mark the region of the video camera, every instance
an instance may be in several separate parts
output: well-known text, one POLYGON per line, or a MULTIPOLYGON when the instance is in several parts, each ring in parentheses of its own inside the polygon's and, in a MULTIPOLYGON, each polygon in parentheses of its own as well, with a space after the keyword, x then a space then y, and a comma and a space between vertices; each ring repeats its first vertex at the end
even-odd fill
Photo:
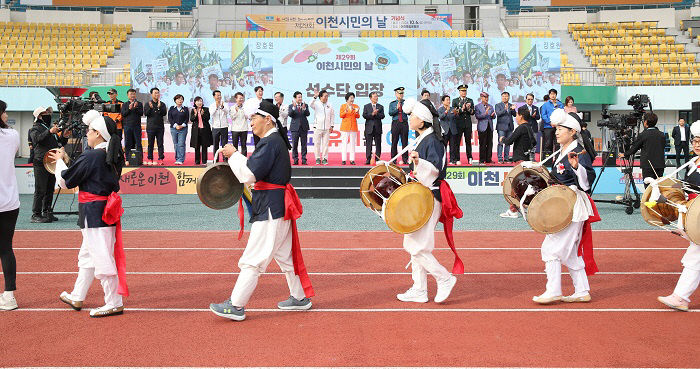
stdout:
POLYGON ((96 99, 78 98, 70 99, 63 103, 59 103, 58 106, 60 117, 58 124, 58 128, 62 131, 66 130, 81 129, 82 118, 85 113, 91 110, 95 110, 101 113, 120 113, 120 104, 105 103, 96 93, 96 99))
POLYGON ((645 108, 652 106, 647 94, 636 94, 628 99, 627 104, 633 108, 633 112, 625 114, 614 114, 609 113, 607 108, 602 110, 602 119, 597 121, 597 125, 600 127, 605 127, 618 132, 624 132, 639 126, 642 122, 642 119, 645 112, 645 108))

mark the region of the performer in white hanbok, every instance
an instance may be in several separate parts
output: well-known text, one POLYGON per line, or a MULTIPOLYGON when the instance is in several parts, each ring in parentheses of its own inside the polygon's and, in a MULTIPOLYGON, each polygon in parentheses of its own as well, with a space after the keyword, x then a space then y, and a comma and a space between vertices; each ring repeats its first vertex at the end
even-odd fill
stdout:
POLYGON ((593 256, 591 230, 590 223, 600 220, 594 202, 587 193, 590 189, 595 177, 590 156, 584 153, 584 148, 579 138, 580 124, 578 116, 568 115, 560 108, 552 112, 552 119, 562 122, 557 125, 555 136, 562 149, 552 160, 551 177, 560 183, 567 186, 576 192, 577 197, 574 207, 573 216, 571 224, 559 232, 546 235, 541 247, 541 255, 547 277, 546 291, 542 294, 532 298, 538 304, 548 304, 559 301, 570 302, 587 302, 591 300, 589 283, 586 275, 591 275, 598 271, 593 256), (568 268, 574 285, 574 294, 562 298, 561 275, 562 263, 568 268), (560 119, 555 117, 562 114, 567 115, 560 119))
MULTIPOLYGON (((262 100, 258 107, 245 103, 246 115, 251 117, 251 127, 254 134, 261 139, 251 157, 247 158, 238 152, 233 145, 226 145, 223 151, 234 174, 243 185, 254 185, 252 192, 252 211, 250 235, 244 252, 239 261, 240 274, 229 299, 221 303, 210 305, 210 310, 219 316, 238 321, 245 320, 244 308, 255 289, 260 274, 264 272, 273 259, 278 263, 287 280, 290 296, 287 300, 278 303, 278 308, 284 310, 309 310, 312 305, 310 298, 315 295, 303 262, 295 221, 301 216, 302 207, 296 192, 290 183, 291 175, 291 165, 289 155, 290 146, 285 130, 278 121, 278 108, 269 100, 262 100)), ((239 201, 239 216, 241 220, 240 240, 243 228, 243 204, 239 201)))
POLYGON ((446 158, 445 149, 439 129, 433 130, 432 123, 437 117, 433 116, 428 104, 433 104, 427 100, 419 102, 409 98, 403 105, 403 111, 410 115, 408 119, 410 128, 416 131, 418 144, 409 156, 410 166, 416 179, 422 184, 431 189, 434 197, 434 205, 432 215, 426 224, 417 231, 404 235, 403 247, 411 256, 413 286, 404 293, 398 294, 397 298, 402 301, 423 303, 428 302, 427 286, 427 274, 430 273, 437 280, 437 291, 434 301, 440 303, 447 299, 456 283, 457 278, 438 262, 432 253, 435 242, 435 228, 438 221, 444 223, 444 230, 448 243, 455 255, 455 261, 451 272, 455 274, 464 274, 463 264, 456 252, 452 235, 453 218, 461 218, 463 214, 446 180, 446 158))
POLYGON ((123 212, 119 195, 119 178, 125 160, 121 145, 121 138, 117 135, 116 124, 111 118, 102 116, 98 111, 91 110, 84 115, 83 122, 88 125, 87 140, 92 149, 84 151, 76 161, 68 168, 63 160, 63 149, 51 156, 56 163, 56 181, 62 189, 79 187, 79 224, 83 238, 78 258, 79 273, 71 294, 64 291, 60 295, 60 300, 77 310, 81 310, 89 288, 95 278, 99 279, 103 288, 105 305, 90 311, 90 317, 104 317, 123 313, 123 298, 129 295, 125 277, 125 256, 122 242, 120 218, 123 212))
MULTIPOLYGON (((681 261, 684 268, 672 294, 668 296, 658 297, 659 301, 671 308, 682 311, 689 311, 690 296, 696 291, 700 282, 700 245, 691 242, 681 261)), ((688 170, 685 180, 690 186, 700 186, 700 157, 696 156, 691 159, 694 163, 688 170)), ((697 121, 691 125, 691 133, 693 137, 691 141, 694 153, 700 153, 700 121, 697 121)), ((697 193, 693 192, 689 194, 689 199, 697 197, 697 193)))

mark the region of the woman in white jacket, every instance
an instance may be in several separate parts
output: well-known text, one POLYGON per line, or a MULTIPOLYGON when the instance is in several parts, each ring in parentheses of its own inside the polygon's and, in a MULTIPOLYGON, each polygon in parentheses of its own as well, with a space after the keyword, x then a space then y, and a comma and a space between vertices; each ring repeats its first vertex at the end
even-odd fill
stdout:
POLYGON ((16 287, 16 262, 12 247, 12 242, 20 206, 17 182, 14 170, 14 159, 20 144, 20 140, 18 132, 7 125, 8 116, 6 112, 7 104, 0 99, 0 258, 4 275, 5 289, 0 298, 0 310, 15 310, 18 306, 14 294, 16 287))

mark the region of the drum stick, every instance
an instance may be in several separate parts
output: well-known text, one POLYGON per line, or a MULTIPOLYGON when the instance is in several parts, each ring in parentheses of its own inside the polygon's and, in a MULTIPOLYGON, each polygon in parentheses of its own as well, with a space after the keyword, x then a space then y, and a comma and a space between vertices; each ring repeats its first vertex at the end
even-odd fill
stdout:
POLYGON ((556 151, 546 158, 538 163, 537 165, 539 166, 543 166, 543 164, 553 158, 560 152, 561 152, 561 147, 560 149, 556 151))
POLYGON ((672 178, 673 176, 692 164, 694 164, 695 160, 690 160, 683 165, 677 168, 677 169, 665 176, 652 180, 651 184, 657 185, 664 180, 672 178))
POLYGON ((394 157, 384 164, 388 165, 396 160, 405 153, 417 147, 420 142, 428 135, 424 134, 423 134, 415 141, 413 143, 406 146, 394 157))

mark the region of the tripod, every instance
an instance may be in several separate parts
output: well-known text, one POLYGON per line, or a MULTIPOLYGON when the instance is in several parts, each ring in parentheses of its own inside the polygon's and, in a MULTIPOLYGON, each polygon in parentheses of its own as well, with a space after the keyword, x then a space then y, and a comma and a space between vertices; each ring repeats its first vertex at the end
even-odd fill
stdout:
MULTIPOLYGON (((83 135, 82 130, 79 125, 74 124, 69 127, 65 130, 71 132, 71 135, 74 139, 70 152, 68 155, 71 161, 71 162, 75 161, 82 152, 82 145, 83 135)), ((61 193, 60 189, 55 195, 51 208, 51 213, 59 215, 78 215, 78 211, 74 211, 54 212, 54 209, 57 203, 59 197, 61 193)), ((75 199, 75 194, 73 194, 73 195, 75 199)))
MULTIPOLYGON (((633 213, 634 209, 640 207, 640 195, 632 177, 633 165, 633 158, 622 158, 622 170, 625 186, 624 193, 621 199, 609 200, 602 200, 594 199, 595 202, 618 204, 626 206, 625 211, 629 216, 633 213), (634 197, 632 196, 632 192, 634 193, 634 197)), ((611 151, 605 152, 602 153, 603 161, 603 166, 592 187, 591 191, 591 195, 594 193, 595 189, 607 166, 607 160, 609 160, 609 155, 613 153, 613 160, 617 160, 617 154, 624 151, 624 139, 616 137, 611 143, 613 146, 611 151)))

